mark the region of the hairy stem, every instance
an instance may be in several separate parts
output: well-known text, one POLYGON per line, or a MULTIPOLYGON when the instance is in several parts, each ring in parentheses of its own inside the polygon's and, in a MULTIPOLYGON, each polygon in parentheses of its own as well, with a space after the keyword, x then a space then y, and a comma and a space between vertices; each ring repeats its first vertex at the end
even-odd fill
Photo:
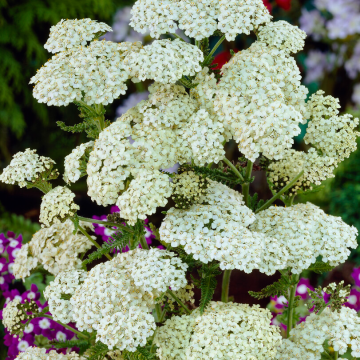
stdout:
POLYGON ((244 177, 241 174, 231 162, 226 158, 225 157, 222 161, 226 163, 239 178, 243 181, 244 181, 244 177))
MULTIPOLYGON (((89 241, 91 241, 93 245, 97 247, 99 249, 102 247, 93 239, 92 238, 86 231, 87 230, 83 229, 79 224, 78 226, 79 230, 87 237, 89 241)), ((105 254, 106 257, 110 260, 112 260, 112 258, 109 254, 105 254)))
POLYGON ((149 250, 149 247, 146 241, 146 239, 144 235, 140 235, 139 240, 140 243, 143 250, 144 249, 149 250))
POLYGON ((68 325, 56 320, 54 320, 52 316, 48 315, 42 315, 42 317, 45 317, 50 319, 56 322, 64 327, 69 330, 76 334, 79 337, 87 340, 90 338, 84 334, 73 328, 68 325))
POLYGON ((191 312, 183 302, 179 299, 177 297, 169 288, 167 291, 167 292, 181 307, 185 310, 188 315, 192 313, 191 312))
POLYGON ((215 52, 225 39, 225 35, 223 35, 215 45, 212 49, 210 53, 207 56, 204 61, 204 63, 207 63, 211 57, 212 57, 215 52))
POLYGON ((291 286, 290 291, 290 295, 288 307, 288 313, 287 332, 287 338, 289 337, 290 333, 291 330, 293 326, 294 308, 294 302, 296 291, 297 285, 299 281, 299 275, 297 274, 293 274, 292 277, 292 281, 293 279, 295 283, 291 286))
POLYGON ((185 42, 185 40, 180 36, 175 33, 171 33, 173 34, 168 34, 175 37, 176 38, 180 39, 180 40, 185 42))
POLYGON ((245 180, 247 182, 242 185, 242 192, 244 197, 245 205, 248 206, 249 204, 249 198, 250 180, 253 167, 253 162, 249 161, 248 161, 245 175, 245 180))
POLYGON ((232 270, 225 270, 223 274, 222 286, 221 301, 227 303, 228 301, 229 296, 229 292, 230 278, 232 270))
POLYGON ((93 223, 95 223, 105 225, 111 227, 117 227, 117 230, 120 230, 125 232, 132 233, 134 232, 134 230, 126 226, 122 225, 118 223, 113 223, 111 222, 94 219, 78 216, 79 220, 86 222, 93 223))
POLYGON ((279 199, 282 194, 283 194, 293 186, 300 177, 304 174, 304 170, 302 170, 296 177, 291 180, 291 182, 282 189, 270 199, 262 206, 254 212, 257 213, 268 208, 275 200, 279 199))

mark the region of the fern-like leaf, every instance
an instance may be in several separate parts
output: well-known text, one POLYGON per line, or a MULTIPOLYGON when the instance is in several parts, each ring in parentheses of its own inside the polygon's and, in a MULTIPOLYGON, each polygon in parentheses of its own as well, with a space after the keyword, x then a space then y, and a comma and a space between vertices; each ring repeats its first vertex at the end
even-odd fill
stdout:
POLYGON ((86 124, 82 122, 83 123, 79 123, 72 126, 67 126, 64 122, 60 121, 57 121, 56 123, 60 128, 62 130, 66 132, 79 133, 85 132, 86 130, 86 124))
POLYGON ((192 254, 187 254, 183 248, 181 247, 175 247, 177 248, 172 248, 171 250, 176 252, 179 256, 182 261, 188 265, 190 271, 196 267, 202 266, 203 264, 199 261, 194 259, 192 254))
POLYGON ((101 258, 104 255, 109 253, 114 249, 116 248, 122 251, 129 243, 132 236, 132 234, 124 233, 126 234, 119 233, 115 233, 111 235, 114 240, 112 242, 104 243, 101 248, 90 254, 87 259, 85 259, 82 263, 83 267, 92 262, 96 260, 101 258))
POLYGON ((259 300, 265 298, 272 296, 277 296, 286 295, 287 290, 292 284, 290 279, 288 276, 282 275, 280 279, 272 284, 267 286, 264 288, 259 292, 257 292, 249 291, 249 294, 253 297, 259 300))
POLYGON ((103 360, 105 356, 109 351, 108 346, 100 342, 97 342, 96 344, 86 350, 85 354, 84 354, 88 360, 103 360))
POLYGON ((243 182, 235 175, 231 172, 228 172, 224 169, 210 169, 206 167, 201 167, 193 165, 186 165, 188 164, 184 165, 183 166, 190 169, 199 175, 203 175, 208 178, 215 181, 222 183, 228 186, 233 187, 237 185, 241 185, 243 182))
POLYGON ((322 261, 316 261, 315 263, 310 266, 307 270, 312 271, 318 274, 322 274, 322 273, 331 271, 334 267, 330 265, 329 264, 322 261))
POLYGON ((201 296, 199 308, 202 315, 203 313, 211 301, 216 288, 217 284, 216 276, 222 273, 218 268, 218 264, 212 264, 208 265, 203 265, 203 266, 200 272, 201 276, 200 284, 201 292, 201 296))
POLYGON ((84 353, 91 345, 88 341, 84 340, 69 340, 67 341, 50 341, 51 345, 57 349, 70 348, 75 347, 79 347, 80 351, 80 354, 84 353))
POLYGON ((199 83, 194 83, 190 80, 189 80, 184 77, 179 80, 181 84, 185 87, 190 89, 195 88, 198 84, 199 83))
POLYGON ((138 347, 136 351, 134 352, 124 351, 123 354, 124 358, 128 360, 149 360, 156 359, 156 355, 155 353, 151 353, 148 349, 138 347))

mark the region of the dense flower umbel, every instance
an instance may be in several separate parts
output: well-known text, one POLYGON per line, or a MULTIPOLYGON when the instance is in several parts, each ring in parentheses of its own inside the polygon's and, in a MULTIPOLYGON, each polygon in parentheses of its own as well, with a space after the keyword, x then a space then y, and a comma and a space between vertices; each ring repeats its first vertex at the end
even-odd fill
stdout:
POLYGON ((68 354, 60 354, 53 350, 47 353, 45 348, 32 347, 28 347, 25 352, 20 353, 16 358, 16 360, 85 360, 85 358, 74 352, 72 352, 68 354))
POLYGON ((268 310, 260 308, 256 305, 252 307, 246 304, 211 302, 209 307, 202 316, 197 309, 191 315, 175 316, 165 322, 164 326, 158 329, 154 341, 158 347, 157 354, 161 360, 178 360, 183 359, 196 360, 219 359, 274 359, 277 347, 281 342, 281 337, 276 327, 270 325, 271 314, 268 310))
MULTIPOLYGON (((27 277, 32 269, 36 267, 39 262, 46 270, 55 275, 62 271, 79 268, 81 267, 81 261, 78 254, 84 253, 92 247, 92 243, 78 230, 76 234, 73 234, 74 228, 72 221, 68 219, 63 223, 54 224, 47 228, 43 228, 34 234, 32 240, 21 248, 18 254, 18 258, 15 262, 14 267, 14 274, 17 279, 27 277)), ((80 222, 81 226, 86 227, 86 223, 80 222)))
POLYGON ((21 187, 24 187, 42 178, 43 174, 47 172, 51 171, 52 167, 55 163, 52 159, 38 155, 35 150, 26 149, 24 152, 19 152, 13 156, 13 158, 8 166, 4 170, 0 177, 0 181, 9 184, 16 184, 21 187))
POLYGON ((40 222, 42 223, 42 227, 46 226, 50 226, 53 224, 64 222, 66 219, 75 215, 76 211, 81 208, 73 202, 75 194, 70 191, 67 187, 58 186, 53 189, 43 196, 41 205, 40 210, 40 222))
POLYGON ((250 227, 251 230, 261 232, 265 235, 274 238, 279 242, 279 246, 283 247, 288 251, 289 255, 286 267, 290 267, 293 273, 300 273, 314 263, 320 254, 324 262, 328 262, 331 266, 336 266, 346 260, 351 252, 348 248, 356 248, 357 244, 356 237, 358 232, 355 227, 347 225, 338 217, 331 216, 326 214, 318 207, 310 203, 306 204, 299 204, 289 207, 272 207, 257 214, 256 220, 250 227))
POLYGON ((108 345, 111 350, 115 346, 121 350, 126 349, 134 352, 138 346, 145 346, 147 337, 152 335, 156 327, 154 319, 150 312, 155 305, 155 299, 166 289, 170 286, 175 290, 186 286, 185 271, 188 267, 166 250, 153 249, 149 251, 139 249, 120 254, 111 261, 97 265, 89 273, 83 284, 76 288, 74 294, 70 300, 72 306, 73 318, 80 330, 97 331, 97 339, 108 345), (88 297, 89 292, 93 295, 88 297))
POLYGON ((339 355, 343 355, 351 345, 351 354, 354 358, 360 356, 360 320, 356 312, 352 309, 343 306, 339 312, 336 311, 332 312, 328 307, 319 315, 313 313, 308 316, 305 322, 300 323, 295 328, 291 330, 289 339, 284 340, 275 359, 282 360, 289 360, 294 358, 294 354, 302 354, 301 359, 309 359, 314 360, 321 359, 321 353, 324 352, 324 342, 328 339, 328 345, 333 347, 334 351, 338 351, 339 355))
POLYGON ((242 33, 249 34, 251 30, 256 29, 261 25, 270 21, 271 16, 261 0, 244 0, 240 2, 236 0, 222 0, 218 1, 208 0, 191 1, 191 0, 162 1, 156 0, 137 0, 132 9, 132 18, 130 24, 135 30, 141 33, 145 33, 149 28, 151 37, 159 38, 161 34, 171 33, 175 33, 177 28, 184 30, 186 35, 194 38, 200 40, 210 36, 218 29, 225 34, 228 41, 235 40, 236 35, 242 33))
POLYGON ((103 33, 113 30, 111 27, 104 23, 99 23, 96 21, 86 18, 87 19, 62 20, 56 25, 51 27, 49 38, 44 46, 48 51, 54 53, 85 45, 96 37, 99 37, 103 33))

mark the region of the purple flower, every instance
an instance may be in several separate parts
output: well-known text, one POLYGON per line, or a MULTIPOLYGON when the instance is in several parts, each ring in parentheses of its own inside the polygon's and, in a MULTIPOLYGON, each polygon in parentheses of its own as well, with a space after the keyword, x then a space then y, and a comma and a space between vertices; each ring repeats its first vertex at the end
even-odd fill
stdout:
POLYGON ((355 286, 360 287, 360 267, 358 268, 354 268, 352 273, 351 276, 353 277, 355 284, 355 286))
POLYGON ((310 284, 310 283, 309 279, 303 278, 301 278, 297 286, 296 292, 296 296, 300 296, 303 300, 306 300, 308 298, 308 294, 307 289, 309 289, 313 291, 314 289, 310 284))
POLYGON ((287 301, 285 297, 283 296, 277 297, 279 296, 275 296, 270 298, 271 302, 271 303, 275 309, 275 312, 278 313, 282 313, 282 312, 284 308, 287 303, 287 301))
POLYGON ((348 297, 348 302, 345 303, 345 306, 350 307, 348 308, 354 309, 357 313, 360 309, 360 291, 354 288, 352 288, 348 297))

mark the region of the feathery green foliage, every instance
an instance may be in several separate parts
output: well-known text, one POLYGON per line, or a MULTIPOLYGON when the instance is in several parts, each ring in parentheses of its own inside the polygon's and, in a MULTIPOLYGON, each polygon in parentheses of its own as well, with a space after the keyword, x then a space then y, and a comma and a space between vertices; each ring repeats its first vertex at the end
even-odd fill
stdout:
POLYGON ((100 342, 97 342, 96 344, 86 350, 85 354, 84 354, 88 360, 102 360, 106 357, 105 356, 109 351, 108 346, 100 342))
POLYGON ((128 245, 130 241, 133 236, 133 234, 125 233, 126 234, 119 233, 115 233, 110 236, 114 239, 113 241, 106 243, 105 241, 101 248, 90 254, 87 259, 85 259, 82 263, 83 267, 90 263, 91 263, 96 260, 101 258, 104 255, 110 253, 113 249, 117 248, 117 249, 121 250, 128 245))
POLYGON ((228 171, 228 169, 226 168, 221 168, 219 165, 219 168, 211 169, 207 167, 199 167, 199 166, 184 164, 186 165, 181 165, 184 167, 195 172, 195 173, 199 175, 203 175, 208 178, 215 181, 222 183, 230 187, 233 187, 237 185, 241 185, 243 183, 232 171, 228 171))
POLYGON ((312 271, 318 274, 322 274, 322 273, 331 271, 331 270, 335 268, 327 263, 322 262, 324 261, 315 261, 317 262, 313 264, 306 270, 312 271))
POLYGON ((280 279, 272 284, 269 285, 264 288, 259 292, 249 291, 249 294, 253 297, 259 300, 265 298, 267 298, 271 296, 277 296, 286 295, 286 293, 289 288, 292 284, 291 280, 288 276, 284 275, 282 275, 280 279))
POLYGON ((201 294, 200 304, 199 306, 200 312, 202 315, 206 308, 209 304, 213 297, 217 284, 216 276, 221 274, 218 263, 211 263, 203 266, 199 271, 201 278, 200 282, 201 294))
POLYGON ((57 349, 70 348, 75 347, 79 347, 80 351, 80 355, 82 355, 91 345, 88 341, 79 339, 81 340, 77 340, 57 341, 50 341, 51 345, 57 349))
POLYGON ((148 349, 144 348, 138 347, 136 351, 134 352, 125 351, 123 352, 123 356, 128 360, 147 360, 156 359, 156 355, 155 353, 151 353, 148 349))
POLYGON ((264 206, 265 200, 262 199, 258 201, 258 195, 256 192, 253 196, 249 196, 249 202, 248 206, 251 210, 255 212, 258 208, 259 209, 263 204, 264 206))

